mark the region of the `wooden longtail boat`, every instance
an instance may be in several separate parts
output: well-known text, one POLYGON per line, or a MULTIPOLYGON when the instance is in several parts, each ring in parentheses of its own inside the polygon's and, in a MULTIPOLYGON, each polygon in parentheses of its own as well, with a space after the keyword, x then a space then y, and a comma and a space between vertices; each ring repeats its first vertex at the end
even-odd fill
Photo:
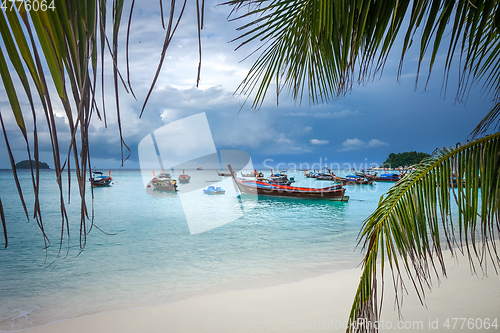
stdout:
POLYGON ((221 171, 216 170, 219 177, 220 176, 231 176, 231 174, 229 173, 219 172, 221 171))
POLYGON ((398 174, 381 174, 380 177, 376 177, 376 176, 372 178, 374 181, 388 181, 395 182, 399 181, 402 177, 402 175, 398 174))
POLYGON ((344 177, 342 181, 343 185, 369 185, 373 184, 373 180, 371 179, 366 179, 362 177, 349 175, 349 176, 344 177))
POLYGON ((304 173, 305 177, 310 178, 316 178, 317 174, 316 173, 312 171, 307 171, 309 172, 304 171, 304 173))
POLYGON ((338 185, 322 188, 315 188, 299 187, 277 184, 256 180, 247 180, 235 177, 237 176, 232 169, 231 165, 227 165, 232 175, 234 181, 240 192, 242 193, 254 195, 263 195, 287 197, 315 199, 326 199, 338 201, 348 201, 349 197, 348 196, 344 196, 345 190, 342 185, 338 185))
POLYGON ((92 177, 89 179, 91 183, 92 187, 101 187, 110 186, 112 179, 110 176, 111 171, 110 169, 108 176, 104 176, 102 172, 95 171, 92 173, 92 177))
POLYGON ((372 185, 373 183, 373 179, 369 178, 364 179, 366 178, 359 176, 353 175, 349 175, 344 178, 345 177, 339 177, 333 174, 329 170, 331 177, 332 177, 334 181, 343 183, 341 184, 344 185, 372 185))
POLYGON ((331 174, 331 173, 329 174, 317 174, 315 178, 317 180, 335 181, 337 177, 331 174))
MULTIPOLYGON (((151 181, 151 183, 156 190, 172 192, 178 191, 177 190, 176 180, 172 179, 170 174, 166 174, 162 173, 157 177, 154 177, 151 181)), ((153 174, 154 176, 154 171, 153 174)))
POLYGON ((365 173, 365 170, 361 170, 361 172, 354 171, 354 174, 361 177, 365 177, 367 179, 371 179, 377 176, 378 173, 376 172, 366 171, 365 173))
POLYGON ((185 173, 184 169, 183 168, 183 172, 178 178, 178 182, 181 183, 189 183, 191 179, 191 176, 186 174, 185 173))

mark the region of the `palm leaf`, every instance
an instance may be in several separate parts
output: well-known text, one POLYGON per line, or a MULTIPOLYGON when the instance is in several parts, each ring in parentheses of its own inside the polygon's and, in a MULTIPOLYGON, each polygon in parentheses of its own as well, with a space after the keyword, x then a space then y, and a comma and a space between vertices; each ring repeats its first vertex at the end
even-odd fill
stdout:
POLYGON ((4 236, 4 240, 5 244, 4 248, 7 248, 8 244, 7 230, 5 217, 2 202, 0 197, 0 217, 2 224, 2 228, 4 236))
POLYGON ((426 288, 430 286, 432 272, 447 275, 442 253, 444 241, 453 254, 465 247, 472 269, 476 258, 483 269, 486 265, 486 257, 490 256, 493 266, 497 271, 500 260, 493 242, 500 235, 500 132, 456 148, 443 148, 434 153, 432 157, 423 161, 395 185, 383 196, 376 210, 365 220, 360 236, 360 240, 366 253, 363 263, 363 272, 350 315, 350 321, 355 322, 359 317, 374 322, 378 320, 381 308, 378 304, 377 258, 381 260, 380 273, 383 277, 385 266, 389 266, 395 282, 396 298, 400 297, 398 290, 406 289, 401 276, 406 271, 419 298, 423 301, 426 288), (458 221, 452 219, 455 208, 458 215, 458 221))
POLYGON ((257 108, 261 106, 272 83, 276 82, 278 101, 281 90, 285 90, 299 104, 306 95, 312 104, 326 103, 342 96, 356 84, 364 83, 382 71, 400 30, 405 33, 399 75, 407 52, 411 45, 420 44, 417 71, 419 71, 427 53, 431 52, 428 70, 429 80, 438 52, 444 43, 448 30, 451 34, 444 71, 444 86, 446 90, 449 73, 456 57, 459 57, 459 77, 456 100, 463 100, 473 84, 486 77, 485 89, 491 91, 494 97, 500 97, 498 51, 499 36, 495 19, 498 15, 498 2, 485 0, 472 1, 435 0, 431 1, 383 0, 355 1, 347 0, 234 0, 224 3, 232 7, 233 20, 252 19, 238 29, 244 32, 234 40, 240 42, 239 47, 258 43, 256 50, 263 50, 236 92, 252 99, 252 107, 257 108), (237 16, 244 8, 245 14, 237 16))
MULTIPOLYGON (((43 108, 52 146, 55 172, 59 190, 61 217, 60 250, 65 237, 69 240, 70 233, 62 182, 63 172, 68 171, 68 202, 71 183, 70 179, 72 172, 76 174, 78 191, 81 203, 80 216, 80 249, 85 247, 87 235, 93 227, 93 214, 89 216, 86 201, 86 175, 91 168, 89 140, 89 128, 92 115, 95 111, 99 119, 106 121, 104 94, 104 60, 107 45, 113 64, 113 76, 117 114, 122 156, 122 164, 128 158, 123 153, 124 148, 130 151, 124 140, 121 125, 119 101, 119 87, 121 83, 128 94, 128 88, 118 68, 117 62, 119 50, 118 39, 125 1, 121 0, 114 0, 112 4, 112 43, 110 47, 106 31, 107 7, 105 1, 99 0, 80 1, 76 0, 54 0, 53 7, 40 10, 30 10, 29 5, 23 2, 16 4, 0 14, 0 30, 3 42, 0 46, 0 73, 10 104, 12 114, 25 140, 28 154, 31 161, 30 145, 23 114, 19 98, 28 98, 33 117, 33 143, 36 165, 32 170, 34 198, 34 216, 44 236, 44 240, 49 243, 43 226, 38 195, 39 179, 38 163, 39 159, 38 145, 37 120, 34 107, 35 97, 30 87, 34 87, 43 108), (59 99, 63 106, 71 137, 68 147, 61 147, 55 123, 53 104, 54 98, 59 99), (102 112, 101 116, 95 99, 99 57, 101 58, 102 112), (13 67, 24 89, 18 89, 14 86, 9 69, 13 67), (51 89, 44 78, 50 74, 56 93, 51 95, 51 89), (59 155, 65 148, 67 153, 65 158, 59 155), (8 57, 4 56, 2 46, 6 49, 8 57)), ((171 0, 172 11, 167 25, 172 28, 174 21, 176 26, 167 33, 168 37, 164 49, 165 53, 182 16, 175 19, 173 13, 176 0, 171 0)), ((8 152, 19 193, 27 218, 28 212, 14 166, 15 162, 9 147, 8 152)), ((197 1, 198 28, 202 29, 204 4, 202 0, 201 9, 197 1)), ((4 219, 3 208, 0 205, 0 213, 7 246, 7 227, 8 219, 4 219)), ((130 10, 127 32, 130 28, 134 1, 130 10)), ((127 75, 129 78, 128 57, 128 35, 127 38, 127 75)), ((4 138, 9 146, 8 133, 4 130, 4 138)), ((130 78, 127 84, 131 91, 130 78)))

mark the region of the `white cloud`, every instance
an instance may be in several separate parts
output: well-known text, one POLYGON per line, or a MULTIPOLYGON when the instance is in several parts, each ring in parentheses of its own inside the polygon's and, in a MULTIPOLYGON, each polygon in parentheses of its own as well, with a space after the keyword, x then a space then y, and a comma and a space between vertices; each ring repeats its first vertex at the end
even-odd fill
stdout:
POLYGON ((377 139, 373 139, 369 141, 368 146, 370 147, 374 147, 385 146, 389 145, 388 143, 381 141, 377 139))
POLYGON ((280 144, 283 143, 291 145, 293 143, 292 140, 282 137, 281 137, 277 139, 276 142, 276 143, 280 144))
POLYGON ((358 150, 362 148, 362 147, 366 145, 366 143, 356 138, 352 139, 348 139, 342 143, 342 148, 339 150, 341 151, 358 150))
POLYGON ((377 139, 373 139, 371 140, 367 143, 359 139, 355 138, 353 139, 348 139, 342 143, 342 148, 338 150, 341 151, 350 151, 359 150, 367 148, 372 148, 389 145, 388 143, 381 141, 377 139))
POLYGON ((311 139, 310 142, 311 144, 316 145, 324 145, 329 143, 329 141, 325 140, 311 139))
POLYGON ((180 118, 180 112, 176 110, 172 109, 164 109, 164 110, 160 115, 161 118, 164 123, 169 123, 180 118))

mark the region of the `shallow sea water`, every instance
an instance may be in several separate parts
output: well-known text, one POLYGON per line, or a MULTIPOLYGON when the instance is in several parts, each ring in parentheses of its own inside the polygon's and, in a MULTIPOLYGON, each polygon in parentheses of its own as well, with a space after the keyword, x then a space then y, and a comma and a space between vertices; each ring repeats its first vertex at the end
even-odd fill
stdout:
MULTIPOLYGON (((45 252, 42 237, 35 220, 27 220, 19 200, 11 171, 3 170, 0 174, 0 195, 6 214, 9 242, 8 248, 0 251, 0 331, 18 330, 73 318, 111 311, 170 303, 194 296, 239 289, 256 288, 297 281, 358 266, 362 259, 360 248, 356 249, 357 237, 364 220, 376 207, 380 197, 394 183, 380 183, 370 186, 346 186, 346 193, 350 198, 349 202, 340 202, 261 197, 245 208, 243 214, 233 221, 208 231, 191 235, 183 208, 178 195, 150 196, 144 189, 140 170, 112 170, 113 184, 110 188, 94 188, 94 222, 104 233, 94 227, 88 236, 85 250, 79 255, 79 220, 80 204, 75 180, 72 180, 71 201, 67 208, 70 219, 71 239, 65 237, 59 253, 59 242, 61 223, 59 195, 53 171, 41 171, 41 201, 43 222, 52 244, 45 252)), ((185 170, 193 176, 192 183, 199 182, 200 200, 204 200, 202 180, 219 179, 214 170, 195 171, 185 170)), ((22 170, 19 174, 30 216, 33 208, 30 172, 22 170)), ((301 186, 308 183, 302 173, 291 174, 301 186)), ((328 186, 329 182, 315 180, 314 187, 328 186)), ((65 202, 69 201, 65 189, 65 202)), ((180 194, 183 185, 179 184, 180 194)))

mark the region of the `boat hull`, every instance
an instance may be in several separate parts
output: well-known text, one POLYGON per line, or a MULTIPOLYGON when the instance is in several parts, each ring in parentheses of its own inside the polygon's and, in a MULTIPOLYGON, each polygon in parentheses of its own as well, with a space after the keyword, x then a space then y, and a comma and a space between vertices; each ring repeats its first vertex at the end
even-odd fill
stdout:
POLYGON ((242 177, 256 177, 256 174, 255 173, 243 174, 243 172, 241 172, 242 177))
POLYGON ((111 181, 112 181, 111 177, 107 177, 107 178, 96 179, 90 178, 90 180, 92 187, 106 187, 111 185, 111 181))
POLYGON ((242 194, 243 193, 253 195, 260 195, 284 197, 289 197, 311 199, 329 199, 341 201, 346 199, 344 197, 345 189, 340 186, 334 186, 320 189, 296 187, 284 185, 262 183, 257 181, 247 181, 236 178, 234 178, 235 183, 242 194))
POLYGON ((179 183, 184 183, 182 184, 189 183, 191 179, 191 177, 190 176, 185 176, 187 177, 179 177, 178 180, 179 183))
POLYGON ((378 177, 374 177, 373 180, 376 181, 392 182, 396 182, 400 180, 401 179, 400 177, 384 178, 378 177))
POLYGON ((177 191, 177 186, 171 182, 164 182, 158 181, 154 181, 151 183, 156 190, 164 191, 169 192, 173 192, 177 191))
POLYGON ((318 176, 314 178, 317 180, 333 181, 335 180, 334 177, 328 176, 318 176))
POLYGON ((100 181, 91 180, 91 183, 92 187, 107 187, 111 185, 111 180, 100 181))
POLYGON ((260 195, 280 197, 287 197, 309 199, 326 199, 338 201, 347 201, 349 196, 344 196, 345 190, 341 185, 337 185, 324 188, 316 188, 298 187, 264 182, 256 180, 249 180, 237 178, 236 175, 232 169, 231 165, 227 165, 230 171, 234 182, 241 193, 252 195, 260 195))
POLYGON ((345 189, 337 186, 321 189, 315 189, 301 188, 283 185, 268 184, 257 182, 252 182, 246 183, 236 179, 235 181, 238 188, 241 192, 246 194, 274 196, 299 198, 318 199, 335 199, 340 200, 344 198, 345 189))
POLYGON ((371 185, 373 184, 373 180, 352 180, 347 179, 343 180, 339 180, 341 181, 343 185, 371 185))

